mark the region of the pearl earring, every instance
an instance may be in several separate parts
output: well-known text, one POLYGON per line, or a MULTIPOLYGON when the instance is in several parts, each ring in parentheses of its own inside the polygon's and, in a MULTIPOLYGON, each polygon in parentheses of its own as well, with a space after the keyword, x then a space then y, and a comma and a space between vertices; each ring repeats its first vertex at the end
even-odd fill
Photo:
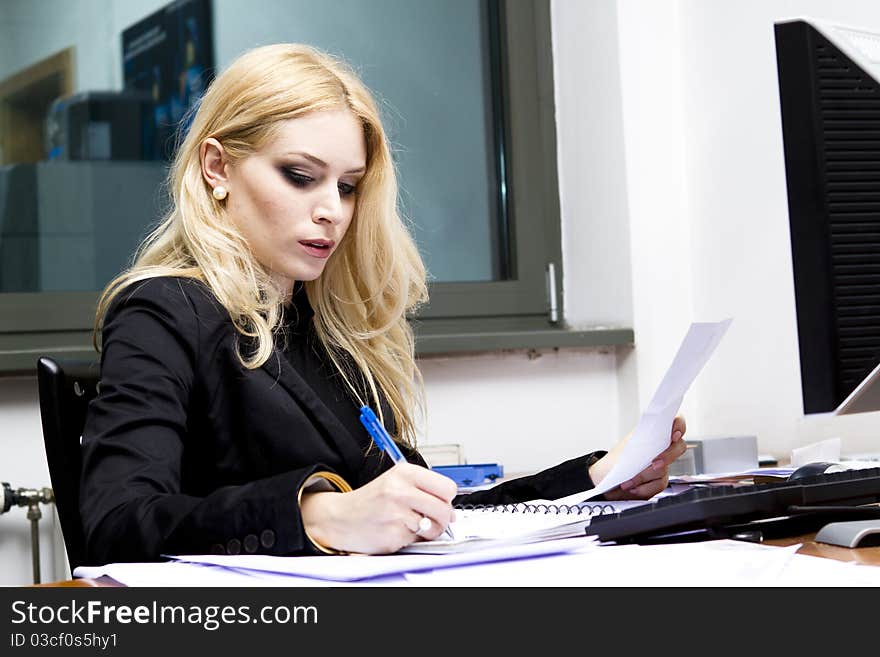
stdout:
POLYGON ((222 186, 218 185, 212 189, 212 194, 215 199, 219 201, 223 200, 227 197, 228 193, 226 188, 222 186))

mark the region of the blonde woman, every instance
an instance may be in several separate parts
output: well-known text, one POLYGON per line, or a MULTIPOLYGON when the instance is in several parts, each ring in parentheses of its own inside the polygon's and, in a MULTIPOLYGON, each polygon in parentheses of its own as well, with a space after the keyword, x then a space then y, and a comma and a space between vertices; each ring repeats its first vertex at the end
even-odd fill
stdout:
MULTIPOLYGON (((415 413, 420 407, 420 381, 406 314, 426 299, 425 270, 412 240, 396 211, 397 185, 387 141, 373 98, 359 79, 341 62, 307 46, 280 44, 249 50, 218 76, 206 92, 170 171, 171 210, 142 246, 132 267, 107 286, 98 308, 95 337, 101 348, 101 392, 90 408, 83 437, 84 461, 80 502, 90 563, 155 560, 168 553, 265 553, 269 554, 390 553, 412 542, 437 537, 454 517, 453 505, 462 502, 496 503, 558 497, 591 487, 612 465, 617 451, 593 453, 487 491, 457 497, 454 482, 426 468, 415 447, 415 413), (371 405, 402 448, 409 462, 394 465, 359 423, 360 406, 371 405)), ((667 467, 683 450, 684 421, 676 418, 671 446, 644 472, 607 496, 649 497, 667 486, 667 467)))

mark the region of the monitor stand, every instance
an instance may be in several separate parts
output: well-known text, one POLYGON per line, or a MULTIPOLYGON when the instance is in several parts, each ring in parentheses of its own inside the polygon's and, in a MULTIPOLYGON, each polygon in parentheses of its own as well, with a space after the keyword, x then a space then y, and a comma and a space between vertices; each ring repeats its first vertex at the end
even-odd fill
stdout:
POLYGON ((825 525, 818 531, 815 537, 816 542, 826 543, 850 548, 874 546, 880 546, 880 517, 872 519, 832 522, 825 525))
POLYGON ((841 415, 876 411, 880 410, 880 364, 878 364, 870 374, 864 378, 848 397, 834 410, 834 415, 841 415))

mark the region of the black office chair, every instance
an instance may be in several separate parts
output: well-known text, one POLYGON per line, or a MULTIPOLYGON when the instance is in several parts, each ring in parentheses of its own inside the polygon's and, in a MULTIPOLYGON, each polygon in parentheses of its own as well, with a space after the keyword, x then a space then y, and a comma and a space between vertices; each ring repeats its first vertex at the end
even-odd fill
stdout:
POLYGON ((51 483, 71 572, 78 566, 84 564, 85 554, 84 532, 78 506, 81 466, 81 439, 88 403, 97 395, 99 380, 99 366, 96 361, 74 360, 57 360, 47 357, 40 357, 37 363, 37 373, 40 409, 44 441, 51 483))

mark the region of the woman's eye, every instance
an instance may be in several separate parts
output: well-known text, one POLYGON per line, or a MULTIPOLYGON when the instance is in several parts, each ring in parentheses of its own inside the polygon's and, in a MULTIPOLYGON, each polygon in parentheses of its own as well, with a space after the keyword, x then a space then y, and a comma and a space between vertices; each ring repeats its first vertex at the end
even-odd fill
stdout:
POLYGON ((341 182, 338 184, 338 188, 341 194, 344 196, 352 195, 356 192, 357 188, 355 185, 348 184, 348 183, 341 182))
POLYGON ((281 170, 287 179, 291 181, 294 185, 302 187, 306 186, 315 181, 313 178, 298 171, 286 168, 281 170))

